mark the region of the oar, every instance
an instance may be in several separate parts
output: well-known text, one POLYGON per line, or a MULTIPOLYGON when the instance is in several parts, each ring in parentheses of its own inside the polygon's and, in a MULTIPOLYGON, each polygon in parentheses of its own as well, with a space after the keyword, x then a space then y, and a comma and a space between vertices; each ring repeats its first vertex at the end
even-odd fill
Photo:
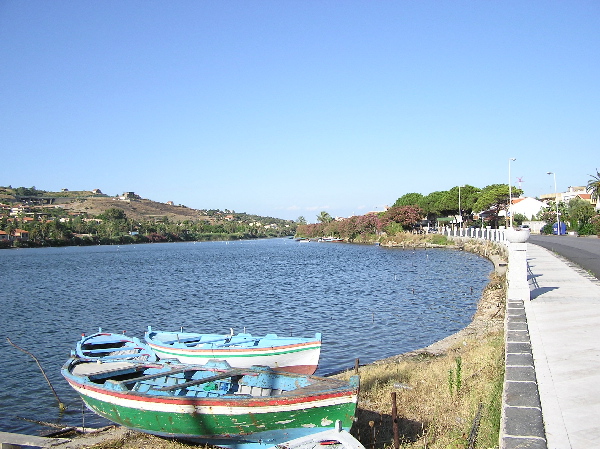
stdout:
POLYGON ((244 344, 256 342, 261 340, 261 338, 245 338, 244 340, 231 342, 219 345, 215 345, 218 347, 225 347, 235 345, 242 345, 244 344))
POLYGON ((59 404, 59 408, 62 412, 68 408, 59 398, 57 394, 50 381, 46 375, 41 365, 35 356, 31 353, 21 348, 12 342, 9 337, 6 337, 9 343, 16 348, 32 357, 35 361, 40 369, 43 375, 46 380, 59 404))

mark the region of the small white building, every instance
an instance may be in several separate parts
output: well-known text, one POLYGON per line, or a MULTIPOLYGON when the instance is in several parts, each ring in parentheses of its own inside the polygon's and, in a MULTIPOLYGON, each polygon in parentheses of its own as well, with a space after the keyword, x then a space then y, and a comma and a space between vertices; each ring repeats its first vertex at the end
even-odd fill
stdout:
MULTIPOLYGON (((538 214, 543 208, 547 207, 546 203, 530 197, 524 198, 512 198, 512 203, 511 212, 513 215, 520 214, 526 216, 529 221, 538 214)), ((500 211, 498 216, 506 216, 505 211, 500 211)))

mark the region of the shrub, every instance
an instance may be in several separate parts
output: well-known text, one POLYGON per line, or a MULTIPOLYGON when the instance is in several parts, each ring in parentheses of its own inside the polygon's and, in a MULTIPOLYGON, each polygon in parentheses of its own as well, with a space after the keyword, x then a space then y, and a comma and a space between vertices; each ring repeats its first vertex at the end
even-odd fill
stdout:
POLYGON ((595 227, 592 223, 585 223, 580 226, 577 230, 578 234, 581 235, 596 235, 597 233, 595 227))
POLYGON ((431 236, 431 242, 432 244, 441 245, 448 245, 453 243, 449 241, 446 236, 438 234, 435 234, 431 236))
POLYGON ((593 228, 593 234, 600 236, 600 214, 596 214, 598 215, 593 216, 589 221, 593 228))

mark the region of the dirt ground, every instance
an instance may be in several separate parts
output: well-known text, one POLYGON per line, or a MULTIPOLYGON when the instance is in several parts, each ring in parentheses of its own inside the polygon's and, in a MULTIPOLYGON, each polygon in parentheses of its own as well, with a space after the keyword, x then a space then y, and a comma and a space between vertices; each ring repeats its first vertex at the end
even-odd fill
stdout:
POLYGON ((62 199, 57 205, 68 211, 75 212, 85 212, 92 216, 98 215, 111 208, 123 209, 127 217, 136 220, 147 220, 154 217, 159 218, 166 217, 172 221, 198 220, 207 218, 199 210, 188 208, 184 206, 176 206, 144 199, 120 200, 114 197, 102 197, 98 198, 76 199, 62 199))

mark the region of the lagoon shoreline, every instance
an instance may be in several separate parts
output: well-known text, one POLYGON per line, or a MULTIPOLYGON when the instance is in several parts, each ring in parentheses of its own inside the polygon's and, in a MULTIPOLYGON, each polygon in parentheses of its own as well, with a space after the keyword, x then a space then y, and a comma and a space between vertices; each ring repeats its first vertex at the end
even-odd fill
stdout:
MULTIPOLYGON (((425 356, 430 357, 442 356, 462 341, 468 338, 477 338, 502 329, 504 325, 505 289, 497 287, 504 284, 507 264, 504 248, 492 242, 478 241, 462 238, 456 238, 452 245, 435 246, 455 250, 470 251, 488 259, 494 264, 494 269, 490 273, 490 281, 482 293, 477 305, 477 309, 470 323, 462 329, 423 348, 403 353, 372 362, 366 365, 388 364, 408 359, 413 359, 425 356)), ((139 449, 150 447, 161 449, 168 449, 190 447, 189 445, 131 430, 121 426, 111 426, 94 433, 78 434, 67 442, 52 446, 61 449, 78 449, 112 447, 124 447, 132 449, 139 449)), ((396 247, 404 246, 419 249, 433 248, 430 243, 428 247, 417 245, 387 244, 396 247)))

